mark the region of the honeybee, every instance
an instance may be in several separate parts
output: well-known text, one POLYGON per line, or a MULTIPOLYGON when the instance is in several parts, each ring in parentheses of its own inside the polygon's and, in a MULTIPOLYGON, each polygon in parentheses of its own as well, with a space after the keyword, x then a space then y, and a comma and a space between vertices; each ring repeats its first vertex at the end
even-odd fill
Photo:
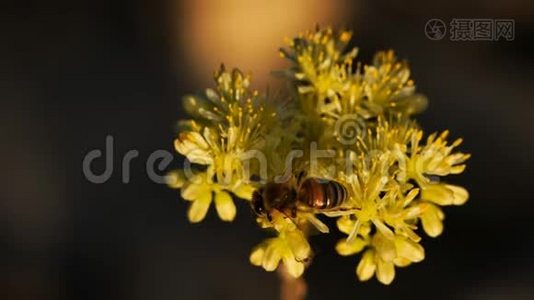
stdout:
MULTIPOLYGON (((305 211, 319 213, 324 213, 339 210, 343 210, 342 206, 348 197, 348 192, 344 185, 336 181, 313 177, 309 177, 302 180, 300 174, 298 179, 290 181, 286 183, 277 183, 271 182, 267 184, 253 193, 251 205, 255 213, 260 216, 264 216, 271 220, 271 211, 276 210, 292 218, 296 217, 297 211, 305 211)), ((317 219, 314 218, 309 220, 322 232, 328 232, 328 228, 317 219)))

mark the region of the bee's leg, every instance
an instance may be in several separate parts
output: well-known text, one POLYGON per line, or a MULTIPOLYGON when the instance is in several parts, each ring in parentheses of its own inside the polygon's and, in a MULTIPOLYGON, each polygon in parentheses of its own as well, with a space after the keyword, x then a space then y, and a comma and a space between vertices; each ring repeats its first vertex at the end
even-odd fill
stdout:
POLYGON ((303 178, 305 177, 306 173, 307 172, 303 170, 299 172, 296 179, 297 181, 297 185, 301 185, 299 184, 301 183, 303 178))
POLYGON ((295 206, 291 208, 291 216, 292 218, 296 218, 297 216, 297 207, 295 206))

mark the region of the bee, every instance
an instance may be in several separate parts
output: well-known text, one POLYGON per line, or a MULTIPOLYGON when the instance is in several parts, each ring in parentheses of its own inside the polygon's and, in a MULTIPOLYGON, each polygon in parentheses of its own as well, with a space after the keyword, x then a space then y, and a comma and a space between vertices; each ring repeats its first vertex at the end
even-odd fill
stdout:
MULTIPOLYGON (((272 211, 277 210, 290 217, 295 218, 298 211, 302 211, 318 213, 324 213, 339 210, 343 210, 342 206, 348 198, 348 193, 346 187, 337 181, 313 177, 309 177, 302 180, 300 174, 296 180, 291 180, 285 183, 278 183, 270 182, 253 193, 251 206, 257 215, 266 217, 270 220, 272 211)), ((318 223, 318 219, 314 218, 314 220, 310 220, 321 232, 328 232, 326 225, 318 223)))

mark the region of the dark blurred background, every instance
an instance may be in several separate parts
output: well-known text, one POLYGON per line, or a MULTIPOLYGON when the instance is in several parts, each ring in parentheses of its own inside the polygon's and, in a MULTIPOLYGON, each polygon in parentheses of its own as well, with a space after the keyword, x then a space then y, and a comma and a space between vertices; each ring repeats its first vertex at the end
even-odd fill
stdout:
MULTIPOLYGON (((398 271, 393 285, 385 287, 374 280, 362 284, 356 280, 354 270, 358 257, 339 257, 332 249, 338 236, 315 236, 312 241, 317 257, 306 274, 310 300, 347 297, 363 299, 532 299, 534 295, 533 181, 534 177, 534 69, 534 4, 530 1, 415 1, 408 5, 395 1, 248 1, 242 0, 181 2, 177 0, 97 1, 3 1, 0 13, 0 119, 2 171, 0 299, 275 299, 278 295, 278 277, 248 263, 249 250, 266 235, 255 225, 247 204, 241 203, 235 223, 221 223, 212 211, 203 223, 190 225, 185 216, 187 206, 176 191, 150 181, 144 169, 148 155, 158 149, 172 151, 175 121, 184 117, 180 102, 181 95, 211 86, 211 74, 221 61, 253 72, 258 89, 268 84, 268 71, 282 66, 276 51, 284 39, 317 23, 345 26, 355 31, 354 45, 360 47, 360 58, 368 61, 376 50, 394 48, 402 58, 409 58, 418 90, 429 96, 431 106, 419 119, 427 131, 450 129, 454 137, 465 137, 462 149, 473 154, 465 174, 448 180, 468 187, 472 197, 465 206, 448 208, 444 234, 436 239, 425 238, 426 260, 398 271), (439 18, 448 23, 453 18, 506 18, 515 20, 515 41, 432 41, 425 36, 424 25, 430 18, 439 18), (104 149, 107 134, 115 136, 114 171, 107 183, 94 184, 85 179, 82 170, 82 158, 92 149, 104 149), (136 148, 140 156, 132 161, 130 184, 122 184, 120 167, 123 154, 136 148)), ((95 173, 104 169, 103 159, 95 163, 95 173)))

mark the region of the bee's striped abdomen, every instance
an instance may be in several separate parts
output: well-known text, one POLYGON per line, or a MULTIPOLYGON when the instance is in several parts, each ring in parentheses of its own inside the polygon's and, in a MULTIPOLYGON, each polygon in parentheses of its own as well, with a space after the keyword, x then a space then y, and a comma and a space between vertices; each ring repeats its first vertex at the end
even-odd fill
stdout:
POLYGON ((325 189, 326 193, 325 193, 327 200, 328 204, 326 208, 328 209, 335 208, 341 206, 347 197, 347 191, 345 187, 341 184, 335 181, 331 181, 323 183, 323 188, 325 189))
POLYGON ((326 180, 317 178, 307 178, 302 183, 298 192, 298 197, 300 202, 312 208, 324 210, 331 209, 340 206, 345 200, 347 196, 347 190, 343 185, 335 181, 326 180))

